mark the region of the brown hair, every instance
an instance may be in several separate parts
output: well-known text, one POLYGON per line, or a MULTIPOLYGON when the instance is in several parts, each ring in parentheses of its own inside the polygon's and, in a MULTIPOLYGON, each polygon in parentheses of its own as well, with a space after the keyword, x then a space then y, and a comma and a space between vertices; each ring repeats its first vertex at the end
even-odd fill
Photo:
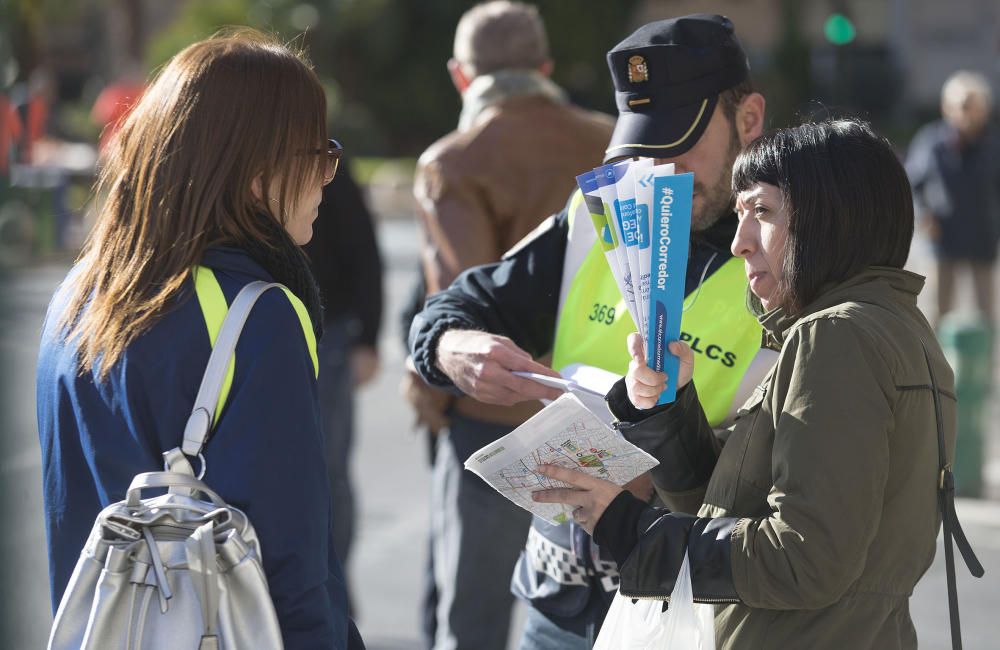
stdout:
POLYGON ((110 143, 97 186, 97 196, 103 196, 96 225, 82 251, 62 322, 68 337, 77 339, 81 372, 95 370, 103 378, 132 340, 151 327, 169 307, 209 244, 267 240, 267 217, 284 223, 285 215, 269 205, 292 206, 307 185, 322 182, 322 167, 315 155, 301 155, 326 145, 325 98, 321 85, 302 54, 261 33, 246 28, 223 32, 180 51, 160 72, 110 143), (259 198, 250 188, 259 179, 259 198), (272 182, 276 184, 278 197, 271 198, 272 182))
POLYGON ((729 121, 733 129, 735 129, 736 115, 740 105, 745 97, 755 92, 753 84, 750 79, 746 79, 723 91, 719 95, 718 102, 724 115, 729 121))

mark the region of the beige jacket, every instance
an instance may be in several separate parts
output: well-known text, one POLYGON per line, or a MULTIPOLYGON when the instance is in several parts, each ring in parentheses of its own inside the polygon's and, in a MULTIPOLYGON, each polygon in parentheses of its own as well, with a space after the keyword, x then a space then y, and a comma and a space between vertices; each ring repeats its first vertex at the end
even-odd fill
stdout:
MULTIPOLYGON (((563 209, 575 185, 575 176, 600 164, 614 125, 610 117, 541 96, 516 96, 481 111, 469 129, 452 132, 428 148, 419 161, 414 187, 424 239, 422 257, 428 295, 448 287, 458 274, 470 267, 499 261, 502 255, 550 215, 563 209)), ((505 407, 484 404, 463 396, 455 406, 460 413, 482 420, 517 426, 540 408, 535 402, 505 407)))
MULTIPOLYGON (((743 408, 727 437, 707 486, 686 494, 661 493, 670 508, 709 517, 739 517, 730 539, 733 582, 742 604, 718 606, 716 624, 720 650, 807 649, 889 650, 918 647, 907 603, 916 583, 932 563, 940 520, 937 498, 939 460, 931 382, 924 352, 926 346, 942 397, 947 456, 953 458, 956 427, 954 378, 928 323, 915 304, 924 279, 902 270, 875 267, 825 293, 798 320, 776 312, 762 320, 770 346, 781 351, 776 366, 743 408)), ((942 591, 941 608, 948 606, 942 591)))

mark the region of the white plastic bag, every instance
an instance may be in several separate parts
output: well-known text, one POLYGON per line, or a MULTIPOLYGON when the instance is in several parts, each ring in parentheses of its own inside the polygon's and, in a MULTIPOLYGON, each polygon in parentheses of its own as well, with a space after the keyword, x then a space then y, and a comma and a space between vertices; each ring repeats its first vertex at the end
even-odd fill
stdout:
POLYGON ((641 599, 634 604, 631 599, 616 593, 593 650, 715 650, 714 621, 714 605, 694 604, 688 557, 686 553, 670 599, 670 606, 666 612, 662 612, 662 601, 641 599))

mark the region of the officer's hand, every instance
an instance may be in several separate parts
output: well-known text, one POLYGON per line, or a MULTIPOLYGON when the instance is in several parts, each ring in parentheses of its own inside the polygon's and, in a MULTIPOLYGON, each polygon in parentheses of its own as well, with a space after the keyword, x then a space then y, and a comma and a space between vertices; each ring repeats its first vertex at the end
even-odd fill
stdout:
MULTIPOLYGON (((647 409, 655 406, 660 395, 666 387, 667 375, 662 372, 656 372, 647 366, 643 337, 637 333, 631 333, 628 338, 628 349, 632 358, 626 377, 626 387, 630 401, 637 409, 647 409)), ((677 387, 678 391, 692 380, 694 361, 693 352, 688 344, 675 340, 668 345, 670 352, 680 357, 677 387)))
POLYGON ((448 330, 438 339, 437 352, 437 366, 462 391, 480 401, 502 405, 511 405, 522 401, 559 398, 563 391, 545 386, 529 379, 513 375, 511 371, 525 371, 559 378, 559 374, 532 359, 530 355, 507 338, 479 331, 467 330, 448 330))

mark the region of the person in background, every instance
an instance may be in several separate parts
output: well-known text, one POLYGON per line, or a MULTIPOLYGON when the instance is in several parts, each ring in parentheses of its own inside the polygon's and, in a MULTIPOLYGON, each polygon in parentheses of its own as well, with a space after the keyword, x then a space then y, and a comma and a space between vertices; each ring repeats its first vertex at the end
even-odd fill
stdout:
POLYGON ((303 248, 309 258, 319 288, 323 306, 324 335, 318 346, 319 366, 318 389, 325 441, 326 460, 333 508, 337 515, 333 528, 335 550, 342 564, 347 566, 355 531, 356 505, 350 478, 350 456, 353 444, 355 418, 354 391, 374 379, 379 367, 378 340, 383 304, 382 266, 372 218, 360 189, 351 175, 347 160, 342 160, 336 176, 324 189, 318 217, 313 227, 313 237, 303 248))
MULTIPOLYGON (((549 78, 553 70, 544 26, 536 8, 525 4, 500 0, 475 6, 462 16, 455 31, 454 56, 447 64, 451 78, 463 101, 457 129, 430 146, 419 159, 414 187, 423 238, 423 268, 428 296, 445 288, 465 269, 495 261, 564 204, 578 174, 599 164, 613 127, 610 117, 571 105, 564 91, 549 78)), ((448 430, 437 446, 431 498, 431 548, 437 601, 432 646, 440 650, 456 648, 481 650, 506 649, 513 598, 509 589, 511 574, 531 518, 463 468, 463 462, 476 450, 509 432, 541 407, 536 403, 505 407, 436 392, 436 400, 420 397, 430 391, 415 374, 408 376, 409 390, 422 422, 448 430)), ((541 364, 534 365, 538 372, 552 373, 541 364)))
POLYGON ((341 565, 333 548, 333 522, 317 394, 316 340, 323 334, 319 293, 301 246, 310 240, 324 185, 334 178, 342 150, 326 134, 324 89, 302 55, 252 30, 236 30, 193 44, 176 55, 163 69, 107 145, 98 193, 102 199, 96 224, 79 259, 53 297, 43 327, 37 372, 37 409, 53 610, 57 606, 99 510, 123 499, 135 474, 161 470, 164 452, 179 445, 213 347, 212 326, 243 287, 256 280, 282 283, 287 290, 265 292, 249 315, 236 348, 233 376, 211 436, 199 460, 208 485, 252 520, 262 548, 262 562, 286 650, 364 648, 350 616, 341 565))
MULTIPOLYGON (((699 384, 706 386, 708 423, 719 427, 734 417, 737 408, 758 384, 776 358, 773 351, 760 349, 761 327, 744 305, 747 288, 742 262, 728 251, 737 223, 730 184, 732 165, 741 148, 761 133, 765 115, 765 98, 752 87, 748 62, 731 21, 720 15, 695 14, 644 24, 607 54, 619 112, 615 130, 604 156, 605 163, 632 157, 649 157, 658 163, 674 163, 677 173, 694 173, 694 194, 681 335, 698 347, 704 360, 697 369, 699 384)), ((595 311, 619 304, 623 297, 608 267, 580 191, 574 191, 568 206, 498 263, 467 270, 446 290, 431 297, 410 328, 411 353, 418 372, 436 386, 455 386, 478 399, 502 404, 556 397, 561 393, 510 373, 537 367, 533 358, 551 357, 555 370, 578 362, 623 375, 630 362, 622 344, 635 327, 625 309, 616 309, 612 318, 595 318, 595 311)), ((616 560, 575 524, 553 525, 536 516, 510 585, 515 594, 530 605, 521 642, 522 650, 590 650, 619 583, 616 560)), ((653 476, 684 471, 681 455, 660 455, 653 476)), ((648 473, 629 485, 638 497, 649 498, 653 490, 648 473)))
POLYGON ((918 643, 908 604, 915 585, 932 564, 943 511, 946 537, 952 532, 968 565, 982 572, 954 517, 952 465, 956 432, 955 377, 917 300, 925 278, 904 270, 914 230, 913 204, 907 177, 889 142, 864 122, 849 119, 802 125, 769 133, 752 142, 736 159, 732 185, 740 221, 730 251, 742 261, 765 337, 763 345, 780 353, 776 365, 726 430, 717 434, 707 423, 696 367, 705 361, 683 342, 670 343, 671 352, 681 358, 676 401, 656 408, 667 377, 647 367, 640 337, 629 336, 629 372, 607 395, 624 437, 659 441, 660 453, 684 457, 686 472, 654 475, 654 483, 667 508, 652 508, 611 483, 571 469, 546 465, 541 472, 574 487, 535 492, 535 501, 569 503, 575 520, 611 552, 621 568, 620 594, 669 599, 684 559, 688 558, 694 599, 716 605, 714 622, 718 650, 778 648, 913 650, 918 643))
POLYGON ((24 131, 24 126, 16 106, 5 93, 0 92, 0 177, 6 177, 9 173, 11 163, 15 160, 18 143, 24 131))
POLYGON ((1000 238, 1000 135, 990 123, 993 96, 988 80, 981 74, 961 70, 952 75, 943 86, 941 96, 942 120, 927 125, 917 133, 910 146, 906 163, 920 220, 924 224, 934 247, 937 294, 937 322, 953 308, 956 272, 965 266, 971 273, 977 307, 987 322, 995 329, 996 325, 994 274, 1000 238))

